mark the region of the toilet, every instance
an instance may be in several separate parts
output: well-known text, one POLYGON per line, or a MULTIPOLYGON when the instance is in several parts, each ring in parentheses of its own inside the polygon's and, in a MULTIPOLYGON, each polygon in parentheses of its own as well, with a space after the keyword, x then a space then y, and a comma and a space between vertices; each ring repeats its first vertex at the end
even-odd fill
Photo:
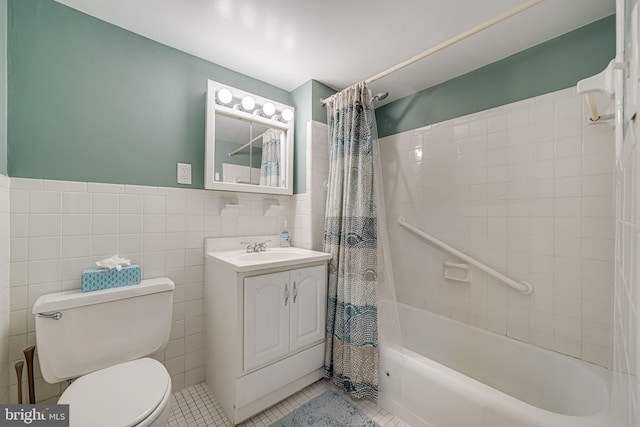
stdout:
POLYGON ((32 311, 35 316, 37 353, 43 378, 50 383, 75 379, 65 390, 57 403, 69 405, 71 427, 167 426, 172 392, 171 379, 165 367, 154 359, 146 357, 164 348, 169 340, 172 317, 174 283, 166 278, 143 280, 140 284, 84 293, 78 290, 42 295, 36 300, 32 311))

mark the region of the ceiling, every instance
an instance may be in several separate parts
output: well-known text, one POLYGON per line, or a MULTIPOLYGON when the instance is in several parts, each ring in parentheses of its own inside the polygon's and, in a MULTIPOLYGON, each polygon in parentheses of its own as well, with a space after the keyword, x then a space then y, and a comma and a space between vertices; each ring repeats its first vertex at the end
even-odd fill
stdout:
MULTIPOLYGON (((341 89, 372 76, 483 22, 522 4, 523 0, 225 0, 55 0, 68 6, 153 40, 289 91, 313 78, 335 89, 341 89)), ((384 90, 391 94, 385 102, 409 95, 475 69, 614 13, 616 0, 546 0, 540 4, 457 44, 372 84, 372 91, 384 90)))

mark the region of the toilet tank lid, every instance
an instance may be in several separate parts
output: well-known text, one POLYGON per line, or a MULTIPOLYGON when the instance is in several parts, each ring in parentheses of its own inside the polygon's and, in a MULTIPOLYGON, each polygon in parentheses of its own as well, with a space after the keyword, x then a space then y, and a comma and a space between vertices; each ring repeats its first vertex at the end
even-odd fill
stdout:
POLYGON ((161 292, 173 291, 175 287, 174 282, 168 278, 157 278, 153 279, 142 280, 141 284, 89 292, 83 292, 79 289, 70 291, 47 294, 40 296, 35 302, 32 311, 33 314, 46 313, 84 306, 130 298, 161 292))

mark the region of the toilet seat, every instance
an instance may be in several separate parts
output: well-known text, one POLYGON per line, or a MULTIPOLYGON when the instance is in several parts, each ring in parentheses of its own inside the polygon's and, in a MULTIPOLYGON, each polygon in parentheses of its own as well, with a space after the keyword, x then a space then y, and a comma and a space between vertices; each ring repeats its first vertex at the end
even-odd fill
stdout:
POLYGON ((143 358, 112 366, 80 377, 67 388, 59 399, 58 404, 69 404, 70 418, 70 426, 114 427, 139 426, 149 425, 165 408, 171 398, 171 381, 168 373, 162 364, 152 358, 143 358))

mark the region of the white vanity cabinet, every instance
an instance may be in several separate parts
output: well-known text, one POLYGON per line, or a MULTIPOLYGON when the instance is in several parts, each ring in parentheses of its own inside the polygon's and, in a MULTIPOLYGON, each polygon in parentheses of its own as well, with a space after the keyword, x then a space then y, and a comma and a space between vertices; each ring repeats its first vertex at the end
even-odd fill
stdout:
POLYGON ((240 251, 230 252, 208 250, 205 242, 206 267, 205 273, 205 378, 216 399, 232 422, 236 424, 260 412, 323 377, 324 360, 327 272, 328 254, 291 248, 281 252, 288 256, 296 251, 307 256, 280 261, 277 247, 263 257, 259 254, 244 254, 240 251), (256 263, 245 261, 257 259, 256 263))
POLYGON ((326 288, 326 265, 318 265, 310 267, 246 278, 244 284, 244 370, 250 370, 324 340, 325 336, 326 288))

